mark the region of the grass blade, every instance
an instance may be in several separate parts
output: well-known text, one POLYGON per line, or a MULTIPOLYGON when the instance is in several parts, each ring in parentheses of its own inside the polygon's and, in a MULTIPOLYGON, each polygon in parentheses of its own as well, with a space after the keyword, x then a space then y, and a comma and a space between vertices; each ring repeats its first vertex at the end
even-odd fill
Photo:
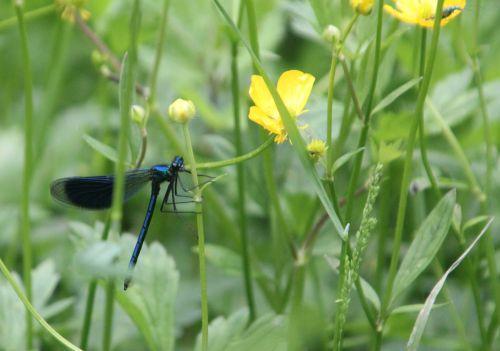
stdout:
POLYGON ((441 290, 445 283, 447 278, 460 264, 470 252, 486 232, 493 220, 493 218, 488 222, 477 237, 455 262, 450 267, 436 284, 427 298, 423 307, 420 311, 407 344, 406 349, 408 351, 415 351, 417 350, 431 311, 438 294, 441 290))

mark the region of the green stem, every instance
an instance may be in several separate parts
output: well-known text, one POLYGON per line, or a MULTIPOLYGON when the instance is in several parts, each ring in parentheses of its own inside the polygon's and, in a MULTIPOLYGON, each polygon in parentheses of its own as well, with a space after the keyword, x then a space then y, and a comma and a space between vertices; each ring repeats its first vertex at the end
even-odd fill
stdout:
POLYGON ((342 53, 344 42, 352 29, 359 16, 360 15, 356 12, 343 32, 343 34, 338 43, 333 42, 332 49, 332 54, 329 75, 329 80, 327 100, 327 138, 326 142, 328 146, 327 163, 327 176, 331 178, 331 172, 334 160, 334 147, 332 139, 333 125, 333 108, 334 84, 338 60, 338 56, 342 53))
MULTIPOLYGON (((85 307, 84 318, 82 328, 80 346, 84 350, 86 350, 88 345, 88 339, 90 334, 90 330, 93 312, 94 303, 95 299, 97 284, 97 280, 93 280, 89 283, 85 307)), ((108 237, 110 228, 111 221, 108 215, 101 237, 101 241, 106 241, 108 237)))
MULTIPOLYGON (((246 9, 248 25, 249 33, 249 37, 250 45, 252 49, 256 56, 260 59, 260 51, 259 46, 258 33, 256 19, 256 13, 254 4, 253 0, 244 0, 246 9)), ((256 72, 258 70, 253 70, 256 72)))
POLYGON ((51 64, 46 77, 47 84, 44 87, 43 103, 37 117, 39 121, 37 126, 38 134, 36 142, 34 161, 35 167, 43 157, 48 140, 47 136, 54 120, 55 112, 58 103, 60 103, 60 94, 63 84, 67 66, 68 49, 71 42, 71 38, 73 30, 73 25, 62 20, 58 25, 58 29, 54 41, 55 46, 50 60, 51 64))
POLYGON ((170 0, 164 0, 163 5, 160 26, 158 37, 154 62, 150 78, 150 94, 148 100, 148 106, 153 106, 156 102, 157 86, 157 82, 161 60, 162 58, 166 32, 168 15, 170 4, 170 0))
POLYGON ((384 1, 380 0, 378 1, 377 16, 377 26, 375 46, 375 50, 374 63, 370 86, 365 103, 364 118, 361 133, 359 139, 357 149, 362 148, 362 151, 356 155, 353 169, 349 183, 347 195, 347 202, 345 219, 348 224, 352 219, 352 214, 354 202, 354 195, 359 177, 364 153, 364 148, 366 144, 367 140, 370 123, 370 119, 373 100, 377 83, 380 63, 381 51, 383 15, 383 7, 384 1))
POLYGON ((386 287, 379 317, 379 334, 381 334, 392 296, 392 290, 398 263, 407 204, 408 192, 412 169, 412 161, 416 138, 417 131, 420 119, 423 114, 424 105, 431 81, 440 33, 440 25, 444 0, 438 0, 436 7, 436 16, 434 24, 432 41, 423 79, 419 92, 416 108, 416 114, 411 123, 407 144, 406 154, 400 192, 396 223, 391 260, 386 287))
POLYGON ((208 350, 208 308, 207 285, 206 269, 205 248, 205 238, 203 220, 203 211, 201 199, 201 190, 198 186, 198 174, 193 151, 191 138, 188 125, 186 122, 183 126, 183 132, 186 144, 187 158, 191 165, 195 165, 191 170, 195 194, 194 194, 196 217, 198 240, 199 269, 200 273, 201 303, 202 335, 202 351, 208 350))
MULTIPOLYGON (((243 163, 237 163, 237 176, 238 198, 237 205, 241 245, 243 273, 245 290, 249 312, 249 323, 253 322, 256 316, 256 311, 253 291, 251 265, 248 244, 247 221, 245 205, 246 201, 245 186, 245 171, 243 163)), ((243 146, 241 133, 240 112, 239 89, 238 62, 238 43, 234 40, 231 44, 231 80, 233 107, 234 127, 234 133, 236 152, 237 156, 243 155, 243 146)), ((240 7, 243 5, 240 2, 240 7)))
MULTIPOLYGON (((212 169, 225 167, 237 164, 248 160, 255 157, 264 151, 273 144, 274 137, 269 137, 265 142, 258 147, 252 151, 237 157, 225 160, 212 162, 200 163, 195 165, 197 169, 212 169)), ((185 169, 190 170, 193 168, 192 165, 186 165, 185 169)))
POLYGON ((29 314, 33 316, 45 330, 53 336, 60 344, 64 345, 67 349, 77 351, 83 351, 74 345, 57 332, 54 328, 49 325, 44 319, 36 310, 32 305, 27 297, 23 292, 22 288, 18 285, 16 281, 7 268, 2 260, 0 258, 0 269, 7 280, 14 290, 16 294, 24 305, 29 314))
MULTIPOLYGON (((135 0, 133 4, 131 20, 130 21, 130 36, 129 51, 126 55, 121 66, 119 93, 120 117, 120 124, 117 151, 118 149, 118 159, 115 166, 115 179, 110 217, 111 219, 111 234, 116 237, 121 233, 121 224, 123 213, 123 204, 125 180, 125 164, 127 153, 127 145, 129 140, 130 126, 130 112, 133 98, 135 78, 135 68, 137 60, 137 41, 140 24, 140 0, 135 0)), ((103 351, 109 351, 111 345, 114 302, 114 280, 109 280, 106 285, 106 300, 104 321, 103 346, 103 351)))
MULTIPOLYGON (((51 5, 44 6, 37 9, 28 11, 24 13, 24 20, 27 21, 38 18, 50 13, 54 12, 55 8, 55 4, 49 4, 51 5)), ((0 21, 0 31, 15 26, 18 20, 17 21, 17 16, 6 19, 0 21)))
POLYGON ((112 332, 113 323, 114 305, 114 301, 115 285, 112 280, 106 283, 105 288, 105 298, 104 321, 102 347, 103 350, 107 351, 111 350, 112 332))
MULTIPOLYGON (((433 173, 428 159, 427 152, 427 147, 426 143, 425 134, 424 115, 422 114, 419 118, 419 122, 418 131, 419 133, 420 151, 423 165, 432 189, 437 201, 441 196, 441 192, 438 186, 437 181, 433 173)), ((425 71, 425 66, 427 29, 422 27, 421 30, 420 42, 421 40, 420 51, 419 78, 423 76, 425 71)))
MULTIPOLYGON (((14 6, 17 18, 21 44, 24 81, 24 101, 25 105, 24 122, 24 160, 22 182, 22 191, 20 208, 21 216, 21 235, 23 258, 23 281, 28 301, 32 299, 32 285, 31 281, 32 253, 30 227, 30 195, 32 172, 32 167, 33 151, 32 147, 33 137, 33 87, 30 56, 28 44, 28 39, 23 12, 22 3, 18 2, 14 2, 14 6)), ((31 350, 33 343, 33 322, 29 311, 26 311, 26 348, 31 350)))

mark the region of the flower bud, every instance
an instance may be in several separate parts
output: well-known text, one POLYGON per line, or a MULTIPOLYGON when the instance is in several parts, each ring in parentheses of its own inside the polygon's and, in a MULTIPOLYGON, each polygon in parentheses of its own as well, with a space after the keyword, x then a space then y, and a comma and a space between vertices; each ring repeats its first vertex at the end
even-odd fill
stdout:
POLYGON ((131 108, 131 117, 132 121, 141 126, 144 124, 146 116, 146 113, 143 107, 139 105, 132 105, 131 108))
POLYGON ((192 101, 188 100, 181 99, 177 99, 169 106, 168 111, 170 119, 175 122, 182 124, 189 122, 194 116, 196 112, 195 106, 192 101))
POLYGON ((326 26, 322 34, 323 39, 327 42, 332 43, 339 40, 341 36, 341 33, 339 29, 335 26, 330 24, 331 25, 326 26))
POLYGON ((327 148, 326 144, 323 140, 317 139, 313 139, 307 146, 307 150, 311 158, 315 162, 316 162, 322 157, 325 155, 327 148))
POLYGON ((353 9, 362 15, 368 15, 371 13, 373 6, 374 0, 350 0, 350 3, 353 9))

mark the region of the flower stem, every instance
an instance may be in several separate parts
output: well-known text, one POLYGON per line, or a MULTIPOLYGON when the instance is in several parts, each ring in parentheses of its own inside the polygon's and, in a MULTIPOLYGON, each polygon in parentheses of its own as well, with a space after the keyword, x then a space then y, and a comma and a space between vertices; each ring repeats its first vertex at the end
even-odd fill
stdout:
MULTIPOLYGON (((56 8, 54 3, 49 5, 41 7, 37 9, 28 11, 24 13, 24 20, 27 21, 38 18, 50 13, 54 12, 55 8, 56 8)), ((16 25, 17 21, 17 16, 15 16, 10 18, 0 21, 0 31, 11 27, 16 25)))
MULTIPOLYGON (((199 163, 194 166, 198 169, 212 169, 225 167, 237 164, 248 160, 255 157, 264 151, 273 144, 274 137, 269 137, 265 142, 255 149, 247 153, 237 157, 225 160, 212 162, 199 163)), ((190 164, 185 167, 187 170, 191 170, 194 167, 190 164)))
POLYGON ((395 232, 394 236, 393 247, 387 282, 378 322, 379 323, 378 338, 381 338, 385 321, 392 296, 392 290, 398 263, 400 250, 408 196, 408 189, 411 177, 413 153, 415 145, 417 131, 420 119, 423 115, 424 105, 431 81, 440 33, 440 25, 444 0, 438 0, 436 7, 436 16, 433 31, 433 35, 424 75, 422 83, 420 87, 416 108, 416 114, 411 123, 407 144, 403 175, 401 185, 395 232))
MULTIPOLYGON (((20 208, 21 218, 21 233, 23 260, 23 281, 27 299, 28 301, 32 299, 32 284, 31 279, 32 257, 32 253, 30 227, 30 195, 32 172, 32 166, 33 152, 32 148, 33 136, 33 87, 30 56, 28 44, 28 40, 23 11, 22 3, 18 2, 14 2, 14 6, 17 18, 21 44, 24 81, 24 160, 22 182, 22 191, 20 208)), ((30 313, 26 310, 26 349, 31 349, 33 344, 33 321, 30 313)))
POLYGON ((348 224, 351 220, 354 202, 354 195, 359 177, 364 153, 364 148, 366 144, 369 130, 372 105, 378 78, 381 53, 383 14, 383 9, 384 1, 379 0, 377 10, 377 26, 375 46, 375 50, 374 63, 370 86, 367 97, 365 102, 364 117, 361 133, 359 139, 357 148, 363 148, 355 157, 354 165, 349 182, 347 197, 347 202, 345 219, 348 224))
MULTIPOLYGON (((243 273, 245 290, 249 314, 249 321, 250 323, 256 318, 256 313, 255 302, 253 292, 251 265, 248 244, 247 221, 245 206, 246 199, 245 188, 245 171, 243 163, 237 163, 237 174, 238 200, 237 206, 240 233, 243 273)), ((231 81, 233 105, 234 129, 234 133, 236 152, 237 156, 242 155, 243 149, 240 120, 239 82, 238 69, 238 42, 234 40, 231 44, 231 81)), ((243 5, 240 2, 240 7, 243 5)))
POLYGON ((195 206, 198 240, 199 269, 200 273, 201 302, 202 342, 202 351, 206 351, 208 348, 208 308, 207 285, 205 251, 205 238, 203 220, 203 211, 201 199, 201 190, 198 186, 198 176, 188 124, 186 122, 183 126, 183 132, 186 144, 187 158, 192 166, 191 169, 191 173, 193 181, 195 206))
POLYGON ((334 147, 332 139, 333 125, 333 103, 335 76, 337 68, 338 58, 343 49, 344 42, 352 29, 359 16, 357 12, 352 18, 344 31, 338 43, 334 43, 332 46, 332 54, 329 75, 329 80, 327 100, 327 140, 326 142, 328 146, 327 163, 327 177, 331 177, 331 172, 334 160, 334 147))
MULTIPOLYGON (((419 117, 419 122, 418 131, 419 133, 420 151, 423 165, 432 189, 437 201, 441 196, 441 192, 438 186, 437 181, 433 173, 428 159, 427 152, 427 147, 425 137, 425 133, 424 116, 422 113, 419 117)), ((422 27, 420 30, 421 31, 420 40, 421 41, 420 50, 419 77, 423 76, 425 72, 425 66, 427 29, 422 27)))
POLYGON ((29 314, 33 316, 47 332, 49 332, 57 341, 71 350, 78 351, 83 351, 74 345, 69 341, 57 332, 54 328, 50 326, 36 310, 30 302, 26 295, 23 292, 22 288, 18 284, 7 268, 2 260, 0 258, 0 270, 3 274, 19 298, 26 308, 29 314))

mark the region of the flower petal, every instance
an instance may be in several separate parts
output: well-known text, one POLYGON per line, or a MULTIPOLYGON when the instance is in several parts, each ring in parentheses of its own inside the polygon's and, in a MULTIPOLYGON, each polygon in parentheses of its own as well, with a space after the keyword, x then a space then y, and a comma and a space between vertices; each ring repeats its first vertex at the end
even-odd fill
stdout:
POLYGON ((249 113, 249 119, 263 127, 265 129, 274 134, 283 134, 284 130, 282 125, 281 120, 270 118, 261 108, 257 106, 251 106, 249 113))
POLYGON ((258 75, 252 75, 251 80, 251 84, 249 90, 249 94, 254 103, 258 107, 268 116, 275 119, 279 119, 279 115, 275 104, 271 94, 268 89, 263 78, 258 75))
POLYGON ((283 73, 278 80, 277 90, 291 115, 295 117, 302 113, 309 97, 315 80, 314 76, 311 75, 298 70, 290 70, 283 73))

